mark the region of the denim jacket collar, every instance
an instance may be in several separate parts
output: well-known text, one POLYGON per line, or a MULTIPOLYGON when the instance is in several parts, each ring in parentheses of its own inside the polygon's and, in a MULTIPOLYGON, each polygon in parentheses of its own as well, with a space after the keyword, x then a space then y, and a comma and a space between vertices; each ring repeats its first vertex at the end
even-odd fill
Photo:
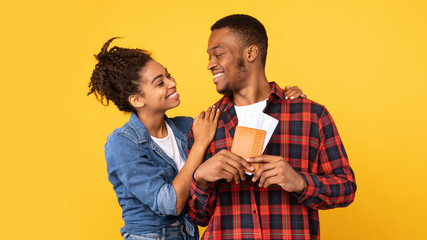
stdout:
MULTIPOLYGON (((134 130, 138 137, 138 142, 141 143, 148 142, 151 137, 148 131, 148 130, 135 113, 132 113, 130 118, 129 120, 129 124, 133 130, 134 130)), ((176 138, 187 141, 187 133, 182 132, 175 124, 174 122, 165 115, 164 118, 173 131, 176 138)))

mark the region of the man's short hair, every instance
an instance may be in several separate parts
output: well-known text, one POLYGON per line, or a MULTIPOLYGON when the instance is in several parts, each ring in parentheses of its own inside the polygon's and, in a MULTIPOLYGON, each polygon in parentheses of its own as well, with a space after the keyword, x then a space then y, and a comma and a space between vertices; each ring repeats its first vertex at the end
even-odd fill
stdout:
POLYGON ((262 23, 255 18, 247 15, 241 14, 236 14, 227 16, 219 20, 211 26, 211 31, 218 29, 229 27, 231 31, 235 33, 241 47, 247 47, 251 45, 257 45, 262 62, 264 67, 266 63, 267 50, 268 46, 268 39, 265 28, 262 23))

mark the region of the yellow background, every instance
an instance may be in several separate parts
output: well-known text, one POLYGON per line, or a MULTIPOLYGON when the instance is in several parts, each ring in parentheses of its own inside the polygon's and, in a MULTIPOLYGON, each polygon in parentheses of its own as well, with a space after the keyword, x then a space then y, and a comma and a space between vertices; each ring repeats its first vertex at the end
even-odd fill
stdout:
POLYGON ((267 64, 267 76, 281 85, 299 85, 311 99, 327 106, 335 119, 355 173, 358 186, 355 202, 348 208, 320 212, 321 222, 321 235, 323 239, 427 239, 425 202, 427 197, 426 162, 426 145, 427 15, 427 1, 258 1, 247 0, 237 1, 112 1, 6 1, 0 9, 1 35, 1 84, 0 100, 1 108, 0 239, 120 239, 119 229, 122 225, 121 212, 111 185, 107 179, 103 148, 107 135, 127 121, 128 117, 117 110, 115 106, 103 107, 93 96, 87 97, 87 86, 95 61, 93 56, 107 39, 116 36, 125 37, 113 43, 121 46, 143 48, 152 51, 155 59, 164 64, 177 80, 182 103, 179 107, 168 112, 169 116, 183 115, 194 116, 219 98, 212 83, 212 77, 206 69, 207 61, 206 47, 211 25, 219 18, 234 13, 245 13, 255 16, 266 26, 270 42, 267 64))

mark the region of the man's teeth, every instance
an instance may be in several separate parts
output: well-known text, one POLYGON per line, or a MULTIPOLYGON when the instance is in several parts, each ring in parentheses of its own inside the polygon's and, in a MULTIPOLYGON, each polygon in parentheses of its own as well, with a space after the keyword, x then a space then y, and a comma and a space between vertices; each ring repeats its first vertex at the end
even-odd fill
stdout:
POLYGON ((224 74, 222 73, 218 73, 214 75, 214 78, 216 78, 224 74))
POLYGON ((176 92, 172 94, 167 97, 167 99, 173 98, 174 97, 179 93, 176 92))

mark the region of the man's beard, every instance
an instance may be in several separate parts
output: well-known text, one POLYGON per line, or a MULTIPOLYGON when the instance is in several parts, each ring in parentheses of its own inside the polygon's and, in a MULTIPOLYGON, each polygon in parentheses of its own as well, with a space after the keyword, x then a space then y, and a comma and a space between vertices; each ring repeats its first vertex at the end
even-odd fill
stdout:
POLYGON ((225 86, 221 89, 217 92, 223 95, 228 95, 232 94, 233 91, 237 91, 240 90, 242 84, 246 78, 246 74, 247 70, 246 71, 244 60, 242 56, 238 61, 237 64, 239 70, 240 76, 239 74, 238 80, 232 82, 233 84, 230 83, 230 81, 225 83, 225 86))

